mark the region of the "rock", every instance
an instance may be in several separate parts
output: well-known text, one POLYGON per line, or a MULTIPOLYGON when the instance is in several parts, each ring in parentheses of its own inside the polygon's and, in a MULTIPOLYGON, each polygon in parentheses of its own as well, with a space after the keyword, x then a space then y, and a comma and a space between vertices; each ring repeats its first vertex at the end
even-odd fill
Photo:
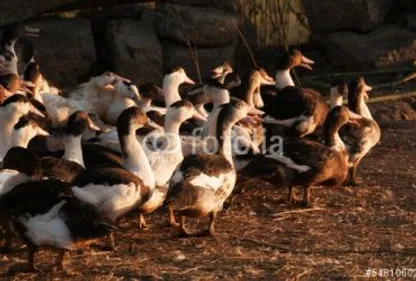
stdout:
POLYGON ((393 5, 395 0, 345 0, 341 1, 327 0, 322 0, 318 1, 314 0, 303 0, 306 15, 313 33, 318 34, 327 34, 344 29, 363 31, 369 31, 380 25, 393 5))
POLYGON ((228 12, 237 13, 239 10, 239 6, 240 4, 238 0, 165 0, 165 2, 179 5, 192 6, 209 6, 217 8, 228 12))
POLYGON ((2 11, 2 14, 0 18, 0 26, 4 26, 10 24, 22 21, 32 17, 36 15, 49 10, 54 9, 63 5, 76 1, 77 0, 39 0, 35 1, 31 0, 19 0, 15 1, 0 1, 0 11, 2 11))
POLYGON ((41 29, 40 37, 33 40, 35 47, 35 56, 36 60, 40 65, 41 71, 44 73, 45 77, 58 87, 64 87, 75 86, 87 80, 91 74, 92 69, 96 60, 96 55, 90 21, 83 19, 45 19, 28 23, 31 26, 41 29))
POLYGON ((158 16, 156 23, 158 34, 162 37, 174 40, 179 43, 184 44, 188 41, 199 46, 209 47, 216 46, 223 46, 235 41, 238 36, 238 20, 237 16, 224 12, 214 8, 198 8, 168 4, 161 4, 157 6, 158 16))
POLYGON ((115 72, 132 79, 132 81, 138 85, 149 82, 161 82, 163 78, 163 57, 162 48, 156 34, 151 21, 142 21, 121 20, 109 22, 107 32, 107 45, 110 56, 110 60, 114 68, 115 72))
MULTIPOLYGON (((197 48, 196 51, 198 59, 202 78, 209 76, 210 70, 217 66, 225 60, 229 61, 233 67, 235 64, 237 45, 237 41, 229 46, 205 48, 197 48)), ((177 65, 184 67, 188 75, 195 81, 199 81, 194 61, 191 54, 190 49, 186 46, 180 44, 169 42, 162 42, 164 57, 164 61, 165 69, 169 69, 177 65)))
POLYGON ((385 25, 368 34, 358 34, 351 32, 340 32, 330 35, 326 44, 327 53, 333 65, 334 66, 350 70, 355 70, 370 69, 375 67, 380 68, 401 65, 414 61, 416 58, 416 33, 391 25, 385 25))

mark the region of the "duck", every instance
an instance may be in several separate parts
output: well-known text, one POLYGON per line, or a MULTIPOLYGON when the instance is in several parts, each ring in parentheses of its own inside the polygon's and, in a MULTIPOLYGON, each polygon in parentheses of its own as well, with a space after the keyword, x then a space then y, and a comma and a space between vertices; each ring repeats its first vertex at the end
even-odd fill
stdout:
POLYGON ((304 169, 304 171, 298 171, 288 184, 289 188, 289 202, 296 202, 294 191, 294 186, 303 186, 304 194, 302 204, 304 207, 310 206, 310 200, 311 194, 310 190, 312 186, 322 185, 323 186, 338 187, 344 182, 348 174, 349 164, 349 156, 346 145, 341 139, 339 135, 339 131, 341 127, 348 123, 353 123, 358 124, 357 120, 362 119, 362 117, 354 113, 344 106, 335 106, 329 113, 324 124, 324 144, 311 140, 296 138, 290 138, 283 141, 282 151, 279 150, 267 157, 279 160, 284 156, 285 162, 298 165, 298 168, 304 169))
POLYGON ((91 120, 86 112, 78 111, 70 115, 68 120, 66 129, 63 136, 64 154, 62 158, 50 157, 41 157, 42 174, 46 177, 53 179, 57 179, 66 182, 71 182, 75 177, 77 175, 85 169, 82 147, 82 135, 88 128, 96 130, 100 130, 91 120))
MULTIPOLYGON (((381 135, 380 127, 374 119, 366 103, 368 99, 368 94, 367 92, 372 90, 372 87, 367 84, 363 77, 359 77, 351 81, 348 88, 348 106, 351 111, 363 117, 357 120, 357 124, 347 124, 340 128, 340 133, 341 139, 344 141, 347 147, 349 155, 349 175, 346 184, 353 186, 357 186, 358 184, 356 173, 359 163, 369 152, 373 148, 379 143, 381 135)), ((340 95, 338 101, 335 105, 342 103, 342 95, 340 95)))
POLYGON ((18 40, 22 37, 26 36, 33 37, 38 37, 40 29, 32 28, 33 27, 15 25, 11 25, 4 30, 1 37, 0 54, 0 76, 3 76, 5 74, 13 74, 19 77, 18 68, 18 57, 15 50, 15 45, 18 40))
MULTIPOLYGON (((195 154, 205 151, 208 149, 214 149, 212 141, 216 139, 216 130, 217 118, 222 105, 240 100, 235 98, 231 99, 229 91, 229 87, 234 87, 236 82, 234 79, 240 77, 233 74, 228 74, 227 79, 229 75, 233 75, 233 79, 223 84, 220 83, 214 79, 208 80, 206 83, 204 91, 210 96, 213 103, 213 107, 207 121, 202 128, 202 138, 195 136, 182 136, 182 147, 184 155, 195 154)), ((251 140, 250 134, 244 127, 240 126, 241 121, 234 125, 232 132, 232 136, 233 142, 237 142, 238 146, 245 147, 258 152, 258 145, 251 140)), ((253 107, 251 107, 249 112, 251 115, 262 114, 263 112, 253 107)))
MULTIPOLYGON (((69 93, 65 93, 62 95, 58 95, 54 93, 40 93, 41 98, 46 109, 49 114, 54 128, 65 128, 67 120, 71 114, 77 111, 85 111, 89 113, 95 113, 101 117, 105 114, 105 110, 101 111, 95 102, 100 103, 100 97, 98 93, 107 92, 114 93, 114 84, 116 80, 116 75, 110 72, 106 72, 99 76, 93 77, 86 83, 80 85, 73 91, 69 93)), ((101 102, 105 100, 102 96, 101 102)))
POLYGON ((223 105, 218 116, 217 135, 217 140, 219 145, 219 149, 216 154, 194 154, 186 156, 179 166, 174 172, 169 182, 168 192, 165 203, 169 206, 169 220, 172 225, 177 225, 174 214, 176 211, 180 218, 180 228, 181 236, 187 237, 194 236, 210 235, 215 237, 215 220, 218 213, 222 210, 223 204, 233 190, 236 180, 236 173, 233 163, 231 147, 231 131, 234 124, 240 120, 247 117, 250 108, 248 104, 240 100, 240 101, 223 105), (185 223, 185 217, 201 217, 210 215, 209 229, 196 233, 189 233, 186 228, 185 223))
POLYGON ((181 141, 179 133, 179 130, 182 123, 196 115, 199 114, 191 103, 185 100, 180 100, 180 101, 173 103, 169 108, 166 115, 163 135, 159 136, 163 139, 164 145, 161 147, 154 147, 150 150, 147 145, 145 151, 155 177, 155 183, 156 187, 151 196, 139 209, 139 225, 140 229, 147 229, 148 227, 143 215, 152 212, 163 205, 167 193, 169 180, 177 167, 181 163, 184 158, 182 151, 181 141))
POLYGON ((300 66, 308 69, 312 69, 313 61, 305 57, 299 50, 294 49, 289 52, 285 52, 277 64, 276 83, 276 89, 267 88, 262 90, 261 94, 264 104, 264 110, 267 116, 264 118, 264 122, 268 124, 278 125, 286 127, 286 134, 290 136, 300 137, 304 137, 311 134, 319 132, 323 125, 326 117, 329 111, 329 107, 325 100, 320 93, 314 90, 307 88, 296 87, 290 74, 290 70, 296 66, 300 66))
MULTIPOLYGON (((69 251, 84 247, 118 229, 113 223, 99 214, 93 206, 81 201, 74 196, 69 184, 54 180, 41 180, 36 178, 40 173, 40 159, 28 150, 20 147, 13 147, 7 154, 3 162, 3 167, 9 169, 16 169, 28 179, 16 185, 11 189, 1 195, 0 200, 0 220, 6 227, 6 233, 10 236, 12 231, 9 226, 13 224, 13 228, 26 244, 28 252, 27 264, 21 270, 27 272, 37 272, 35 265, 35 254, 39 248, 46 247, 58 249, 59 254, 55 264, 54 270, 69 273, 65 265, 65 258, 69 251), (23 156, 26 161, 21 161, 23 156)), ((11 246, 10 237, 6 242, 6 246, 11 246)))
POLYGON ((42 114, 32 107, 28 99, 24 95, 15 94, 5 100, 0 106, 0 161, 1 161, 10 147, 11 143, 11 138, 14 125, 18 122, 21 117, 27 114, 31 111, 42 116, 42 114))
MULTIPOLYGON (((145 113, 139 107, 130 107, 122 112, 118 119, 117 127, 123 154, 122 167, 118 166, 101 166, 89 167, 75 177, 71 184, 74 195, 82 201, 92 204, 98 212, 111 221, 114 222, 119 218, 125 215, 132 210, 137 209, 149 199, 155 188, 155 177, 144 150, 140 143, 137 141, 135 131, 140 128, 146 125, 150 122, 145 113)), ((114 237, 110 234, 107 238, 106 248, 115 249, 114 237)))

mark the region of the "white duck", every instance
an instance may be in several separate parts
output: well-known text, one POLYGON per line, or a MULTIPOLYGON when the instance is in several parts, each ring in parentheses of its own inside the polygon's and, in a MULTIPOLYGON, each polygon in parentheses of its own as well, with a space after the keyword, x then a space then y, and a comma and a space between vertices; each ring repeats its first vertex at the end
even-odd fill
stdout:
POLYGON ((179 129, 182 123, 198 114, 191 103, 187 101, 182 100, 172 104, 168 109, 165 119, 164 134, 159 136, 159 140, 163 140, 164 147, 157 147, 154 149, 146 149, 146 154, 153 171, 155 178, 156 188, 149 199, 139 210, 140 214, 139 223, 141 229, 146 228, 146 223, 144 219, 143 214, 152 212, 162 205, 167 194, 168 182, 177 166, 181 163, 184 157, 182 151, 181 142, 179 134, 179 129))
POLYGON ((25 96, 21 95, 15 94, 5 100, 0 106, 0 160, 2 160, 5 155, 7 151, 10 147, 12 139, 12 133, 14 125, 19 121, 20 117, 27 114, 31 111, 33 111, 40 115, 42 114, 35 110, 29 101, 25 96))

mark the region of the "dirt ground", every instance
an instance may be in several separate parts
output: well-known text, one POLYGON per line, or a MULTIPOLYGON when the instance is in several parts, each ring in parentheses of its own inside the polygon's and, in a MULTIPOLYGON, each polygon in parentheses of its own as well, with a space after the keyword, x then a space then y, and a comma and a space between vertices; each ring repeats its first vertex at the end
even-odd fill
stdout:
MULTIPOLYGON (((36 257, 37 266, 43 272, 38 274, 9 273, 11 267, 25 261, 26 253, 24 248, 17 249, 12 255, 0 255, 0 280, 379 280, 397 280, 397 278, 366 278, 366 269, 414 269, 413 276, 416 281, 416 121, 407 120, 388 123, 382 126, 382 138, 380 143, 363 161, 358 171, 363 183, 358 187, 344 187, 337 189, 314 188, 312 194, 313 208, 307 210, 287 204, 287 190, 274 188, 266 183, 256 182, 243 182, 246 191, 236 199, 230 209, 220 214, 217 223, 217 240, 206 238, 179 239, 177 231, 166 226, 166 213, 163 209, 147 218, 153 227, 147 232, 139 231, 134 217, 127 219, 121 226, 121 231, 115 234, 118 249, 113 252, 99 250, 99 245, 73 252, 70 268, 79 274, 73 277, 51 273, 52 263, 56 256, 54 251, 42 250, 36 257)), ((379 105, 372 108, 376 111, 388 105, 379 105)), ((18 248, 22 243, 14 243, 18 248)))

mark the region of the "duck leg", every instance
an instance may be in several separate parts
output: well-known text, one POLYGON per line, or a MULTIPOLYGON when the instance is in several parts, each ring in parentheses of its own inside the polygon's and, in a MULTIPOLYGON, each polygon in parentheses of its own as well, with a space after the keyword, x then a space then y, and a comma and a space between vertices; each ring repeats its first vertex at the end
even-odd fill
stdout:
POLYGON ((148 230, 149 228, 149 226, 147 224, 143 214, 140 214, 139 217, 139 229, 144 230, 148 230))
POLYGON ((111 251, 115 249, 115 245, 114 236, 112 232, 108 234, 106 238, 106 243, 105 248, 106 250, 110 250, 111 251))
POLYGON ((304 189, 304 195, 302 203, 303 208, 304 207, 310 207, 310 192, 311 186, 305 186, 304 189))
POLYGON ((350 176, 349 182, 351 186, 355 186, 354 187, 358 185, 357 177, 356 176, 356 172, 358 163, 354 163, 354 165, 350 168, 349 172, 350 176))
POLYGON ((37 252, 37 248, 31 245, 28 245, 28 257, 27 264, 26 268, 23 268, 23 271, 28 272, 38 272, 38 270, 35 266, 34 257, 35 259, 35 253, 37 252))
POLYGON ((169 204, 169 225, 174 226, 172 227, 177 227, 181 226, 177 223, 175 216, 173 206, 172 208, 169 204))
POLYGON ((289 186, 289 194, 288 201, 292 204, 297 202, 297 200, 295 196, 295 191, 293 186, 289 186))
POLYGON ((1 224, 4 228, 5 232, 5 240, 3 248, 1 251, 4 253, 10 253, 12 249, 12 239, 13 233, 11 227, 12 226, 8 223, 6 222, 1 224))
POLYGON ((185 216, 180 216, 180 237, 184 237, 183 238, 192 236, 192 234, 191 234, 186 230, 185 225, 185 216))
POLYGON ((216 237, 215 228, 215 221, 217 216, 217 212, 211 212, 210 215, 210 219, 209 228, 201 232, 195 234, 194 236, 201 237, 209 236, 214 238, 216 237))
POLYGON ((69 251, 65 249, 62 249, 60 250, 54 265, 53 270, 54 272, 58 272, 61 271, 70 276, 75 275, 75 273, 66 268, 65 261, 66 257, 69 256, 69 251))

